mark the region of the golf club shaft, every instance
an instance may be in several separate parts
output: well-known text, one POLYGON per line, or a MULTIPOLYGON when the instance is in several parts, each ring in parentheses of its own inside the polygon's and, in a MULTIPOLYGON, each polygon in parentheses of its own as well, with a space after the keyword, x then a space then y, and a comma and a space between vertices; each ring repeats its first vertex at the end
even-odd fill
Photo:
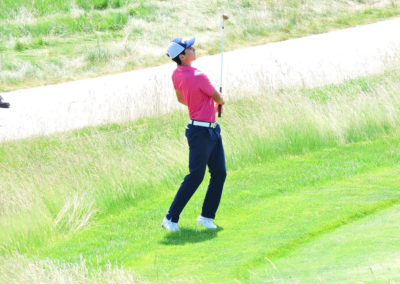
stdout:
MULTIPOLYGON (((224 37, 224 17, 223 15, 222 22, 222 30, 221 47, 221 60, 220 77, 220 88, 219 90, 221 95, 222 95, 222 91, 223 67, 223 55, 224 37)), ((222 105, 220 104, 218 104, 218 117, 221 117, 222 107, 222 105)))

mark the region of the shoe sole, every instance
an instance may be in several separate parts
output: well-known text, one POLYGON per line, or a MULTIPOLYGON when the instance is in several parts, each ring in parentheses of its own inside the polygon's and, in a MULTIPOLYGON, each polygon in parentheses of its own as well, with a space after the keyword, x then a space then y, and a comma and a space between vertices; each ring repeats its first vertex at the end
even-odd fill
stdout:
POLYGON ((165 227, 164 226, 163 224, 162 227, 162 228, 167 231, 170 232, 175 232, 180 230, 169 230, 165 227))
POLYGON ((219 227, 211 228, 207 227, 201 223, 198 222, 197 224, 207 229, 214 230, 218 228, 219 227))

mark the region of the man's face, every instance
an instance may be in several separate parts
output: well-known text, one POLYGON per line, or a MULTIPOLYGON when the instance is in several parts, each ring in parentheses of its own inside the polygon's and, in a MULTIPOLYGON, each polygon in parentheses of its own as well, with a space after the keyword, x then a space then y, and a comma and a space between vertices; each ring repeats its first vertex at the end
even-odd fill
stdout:
POLYGON ((193 46, 186 49, 185 50, 185 54, 179 55, 182 56, 181 59, 182 63, 187 64, 189 64, 196 59, 195 49, 193 46))

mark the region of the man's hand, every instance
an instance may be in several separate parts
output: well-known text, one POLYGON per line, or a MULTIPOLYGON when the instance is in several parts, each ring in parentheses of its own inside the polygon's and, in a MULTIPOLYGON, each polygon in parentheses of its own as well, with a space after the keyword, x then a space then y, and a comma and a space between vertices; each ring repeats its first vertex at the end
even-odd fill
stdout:
POLYGON ((215 102, 222 105, 226 103, 225 102, 223 98, 220 93, 219 93, 216 89, 212 95, 213 98, 215 102))
POLYGON ((215 90, 212 96, 214 100, 216 103, 215 107, 215 111, 218 113, 218 117, 221 117, 222 111, 222 106, 225 102, 223 98, 220 93, 216 90, 215 90))

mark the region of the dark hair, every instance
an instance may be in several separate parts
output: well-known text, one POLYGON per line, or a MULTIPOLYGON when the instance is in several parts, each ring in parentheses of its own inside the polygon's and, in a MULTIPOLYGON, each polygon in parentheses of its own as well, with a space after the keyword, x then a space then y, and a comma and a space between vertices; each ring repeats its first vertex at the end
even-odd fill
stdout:
POLYGON ((184 49, 181 53, 174 58, 172 60, 178 64, 176 65, 182 65, 182 63, 179 57, 179 55, 183 54, 184 55, 185 55, 185 51, 184 49))

